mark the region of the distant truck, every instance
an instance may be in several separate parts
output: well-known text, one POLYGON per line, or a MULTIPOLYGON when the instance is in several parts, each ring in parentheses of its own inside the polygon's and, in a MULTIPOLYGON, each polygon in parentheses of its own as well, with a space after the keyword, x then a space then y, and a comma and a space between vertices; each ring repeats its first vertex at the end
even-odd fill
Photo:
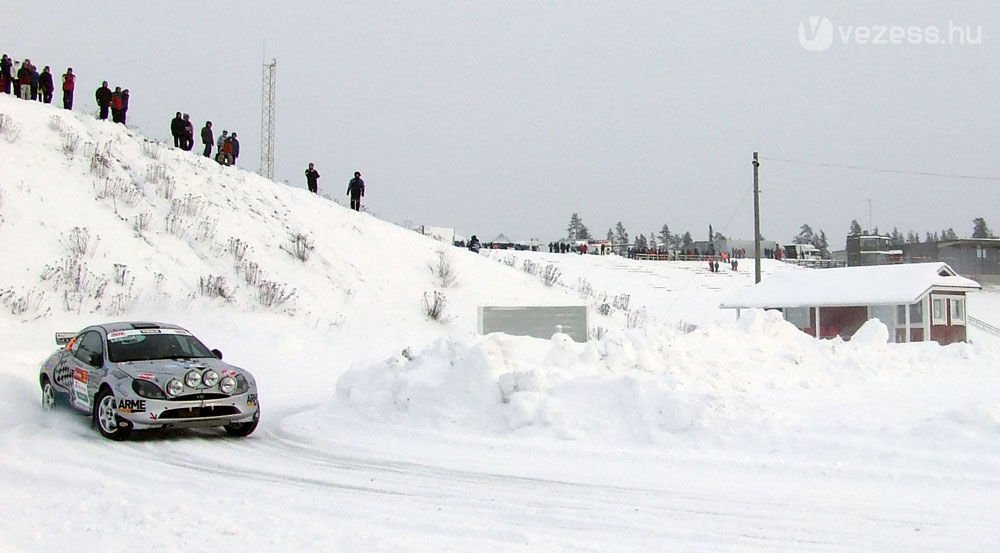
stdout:
POLYGON ((811 260, 821 260, 822 258, 821 250, 810 244, 789 244, 782 246, 784 257, 786 259, 811 260))

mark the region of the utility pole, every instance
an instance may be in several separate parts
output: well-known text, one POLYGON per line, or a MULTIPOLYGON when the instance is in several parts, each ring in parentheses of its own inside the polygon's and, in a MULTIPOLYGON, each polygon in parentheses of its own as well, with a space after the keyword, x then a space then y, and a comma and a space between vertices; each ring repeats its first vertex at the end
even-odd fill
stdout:
POLYGON ((867 201, 868 201, 868 215, 869 223, 868 232, 871 232, 874 227, 872 225, 872 205, 870 197, 867 201))
POLYGON ((755 266, 755 283, 761 282, 761 247, 759 197, 759 186, 758 169, 759 165, 758 156, 758 152, 753 152, 753 180, 754 212, 754 244, 755 266))

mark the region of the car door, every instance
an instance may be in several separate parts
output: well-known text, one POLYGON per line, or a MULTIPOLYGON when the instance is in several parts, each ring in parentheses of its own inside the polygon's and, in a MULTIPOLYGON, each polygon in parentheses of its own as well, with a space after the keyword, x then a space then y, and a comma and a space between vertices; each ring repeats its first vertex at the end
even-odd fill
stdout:
POLYGON ((72 355, 72 379, 71 402, 76 408, 87 411, 92 409, 92 400, 97 391, 101 381, 104 363, 104 349, 103 338, 97 330, 91 330, 82 334, 79 338, 75 349, 71 351, 72 355))

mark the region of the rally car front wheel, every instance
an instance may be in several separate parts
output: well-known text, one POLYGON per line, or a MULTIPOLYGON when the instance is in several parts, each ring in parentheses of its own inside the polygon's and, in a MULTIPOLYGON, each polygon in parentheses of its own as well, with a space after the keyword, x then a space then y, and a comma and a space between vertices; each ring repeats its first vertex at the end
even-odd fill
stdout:
POLYGON ((41 386, 41 406, 44 411, 52 411, 56 405, 56 393, 52 385, 47 376, 44 376, 41 386))
POLYGON ((127 440, 131 432, 131 426, 122 424, 118 414, 118 407, 117 402, 112 392, 106 388, 100 390, 95 399, 93 415, 94 422, 102 436, 117 441, 127 440))
POLYGON ((250 422, 231 423, 224 426, 225 431, 231 436, 238 437, 244 437, 249 435, 257 428, 259 421, 260 411, 259 408, 250 422))

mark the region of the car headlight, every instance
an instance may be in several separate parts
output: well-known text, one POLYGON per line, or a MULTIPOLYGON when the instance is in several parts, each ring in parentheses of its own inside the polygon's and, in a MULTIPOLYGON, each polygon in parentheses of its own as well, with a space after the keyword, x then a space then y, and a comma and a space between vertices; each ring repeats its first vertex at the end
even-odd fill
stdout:
POLYGON ((237 384, 235 379, 231 377, 227 376, 222 378, 220 382, 220 389, 223 393, 230 394, 236 389, 237 384))
POLYGON ((141 397, 149 399, 167 399, 163 391, 155 384, 146 380, 137 380, 132 380, 132 388, 135 393, 141 397))
POLYGON ((202 378, 201 374, 196 371, 192 370, 185 375, 184 382, 187 386, 191 388, 195 388, 199 386, 202 382, 202 378))
POLYGON ((202 376, 202 380, 207 387, 214 387, 218 382, 220 377, 218 373, 212 370, 207 370, 202 376))
POLYGON ((167 384, 166 388, 166 392, 169 396, 174 397, 178 396, 184 391, 184 386, 182 382, 176 379, 171 379, 167 384))
POLYGON ((236 394, 241 394, 247 392, 249 389, 249 384, 247 380, 244 375, 241 374, 236 377, 236 394))

